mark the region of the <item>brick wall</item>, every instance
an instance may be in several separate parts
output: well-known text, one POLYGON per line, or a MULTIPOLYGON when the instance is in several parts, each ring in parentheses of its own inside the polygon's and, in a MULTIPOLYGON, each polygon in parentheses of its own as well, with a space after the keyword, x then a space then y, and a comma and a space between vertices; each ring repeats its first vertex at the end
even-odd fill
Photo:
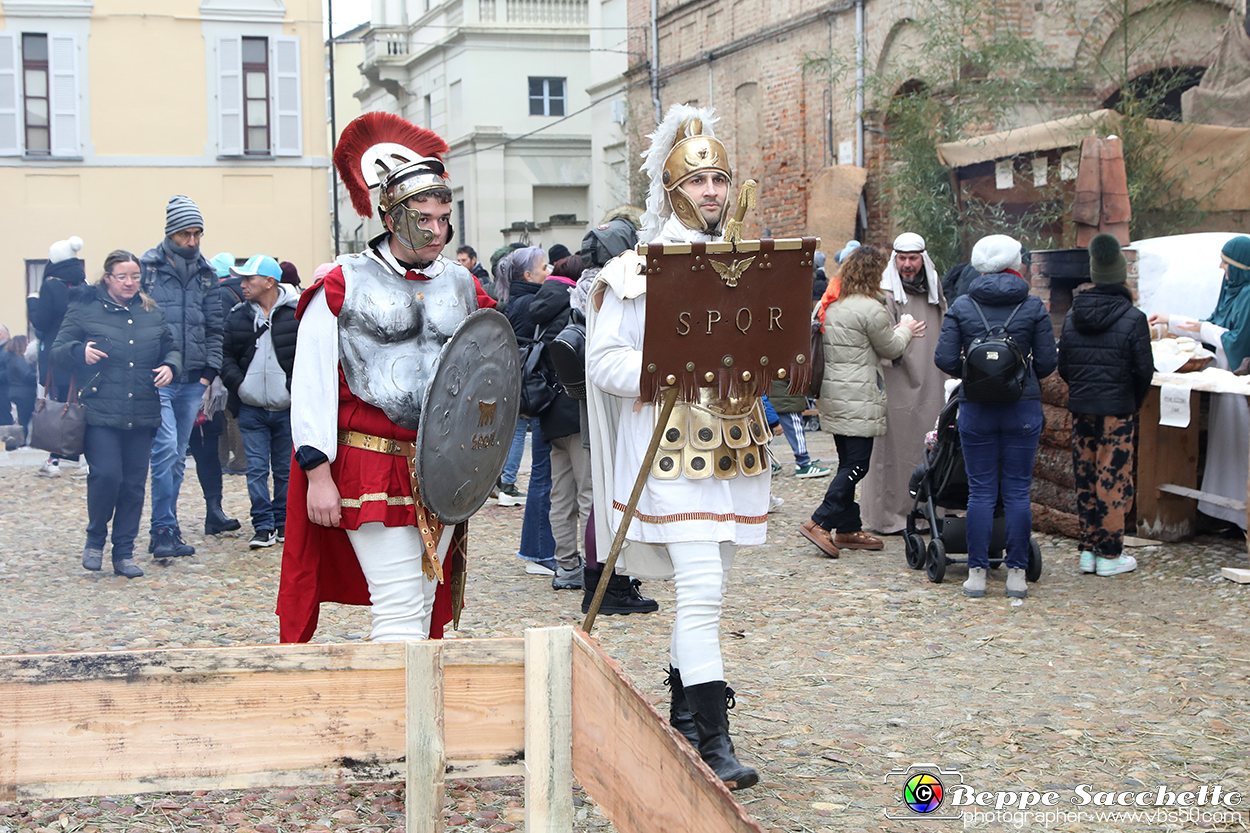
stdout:
MULTIPOLYGON (((834 51, 854 63, 855 11, 849 4, 784 0, 663 0, 659 4, 660 99, 664 108, 679 102, 714 105, 721 120, 714 129, 730 152, 737 182, 754 177, 761 185, 760 208, 748 217, 748 235, 796 236, 806 232, 807 185, 815 172, 836 159, 838 142, 855 140, 854 78, 837 84, 801 69, 806 53, 834 51), (804 21, 798 28, 784 28, 793 21, 804 21)), ((1006 0, 1005 17, 998 23, 1029 34, 1056 68, 1096 64, 1103 52, 1116 46, 1118 18, 1105 0, 1077 0, 1073 8, 1052 0, 1006 0)), ((651 61, 650 0, 629 0, 630 49, 629 134, 630 158, 637 161, 656 122, 649 76, 651 61)), ((1194 0, 1173 13, 1183 21, 1179 40, 1156 61, 1140 58, 1141 70, 1195 60, 1209 53, 1212 40, 1201 28, 1227 12, 1229 0, 1203 4, 1194 0)), ((921 13, 910 0, 869 0, 865 12, 866 64, 871 70, 891 62, 890 46, 909 18, 921 13)), ((868 242, 888 243, 894 235, 880 191, 878 174, 887 157, 877 128, 881 103, 869 101, 866 140, 868 242)), ((1053 106, 1053 112, 1063 114, 1099 107, 1108 90, 1091 89, 1053 106)), ((1150 15, 1152 6, 1145 0, 1130 0, 1131 20, 1150 15)), ((645 181, 635 176, 633 200, 638 205, 645 203, 645 181)))

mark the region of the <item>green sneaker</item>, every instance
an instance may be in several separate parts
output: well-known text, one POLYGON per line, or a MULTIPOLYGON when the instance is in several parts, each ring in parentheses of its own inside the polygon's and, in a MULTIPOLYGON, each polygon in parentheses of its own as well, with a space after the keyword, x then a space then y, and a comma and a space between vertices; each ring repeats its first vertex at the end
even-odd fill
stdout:
POLYGON ((817 465, 817 461, 812 461, 806 465, 796 467, 796 477, 803 479, 819 478, 828 476, 832 474, 832 470, 817 465))
POLYGON ((1084 574, 1092 574, 1096 572, 1095 557, 1091 551, 1082 551, 1080 554, 1080 571, 1084 574))
POLYGON ((1109 577, 1133 571, 1137 568, 1137 562, 1133 556, 1122 555, 1115 558, 1097 557, 1096 574, 1101 577, 1109 577))

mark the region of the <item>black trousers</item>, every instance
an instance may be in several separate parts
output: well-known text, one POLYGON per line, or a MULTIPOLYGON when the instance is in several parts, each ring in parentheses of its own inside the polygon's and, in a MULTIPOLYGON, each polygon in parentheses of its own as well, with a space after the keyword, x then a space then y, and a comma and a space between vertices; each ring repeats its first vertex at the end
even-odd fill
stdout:
POLYGON ((812 520, 821 528, 839 533, 853 533, 863 530, 859 506, 854 499, 855 487, 868 472, 874 438, 846 436, 834 434, 834 439, 838 457, 838 468, 829 485, 822 503, 812 515, 812 520))
POLYGON ((86 546, 103 550, 108 534, 108 524, 112 521, 112 557, 115 562, 132 556, 142 513, 152 444, 155 433, 155 428, 141 428, 126 430, 87 424, 84 438, 84 452, 90 468, 87 481, 88 521, 86 546))

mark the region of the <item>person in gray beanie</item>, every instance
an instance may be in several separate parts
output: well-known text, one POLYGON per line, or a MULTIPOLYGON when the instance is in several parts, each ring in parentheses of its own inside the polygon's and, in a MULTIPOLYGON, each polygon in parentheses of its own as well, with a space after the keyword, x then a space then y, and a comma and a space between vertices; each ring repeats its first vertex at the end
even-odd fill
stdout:
POLYGON ((163 310, 173 335, 174 347, 183 358, 182 370, 172 383, 160 389, 161 423, 152 447, 151 474, 152 509, 149 551, 158 559, 192 555, 196 550, 182 540, 176 509, 184 471, 189 439, 204 393, 218 375, 222 360, 223 313, 217 290, 216 271, 199 250, 205 226, 201 210, 188 196, 174 195, 166 206, 165 238, 140 258, 145 290, 163 310))
POLYGON ((954 301, 945 316, 934 358, 936 366, 951 377, 962 378, 965 358, 974 340, 1003 327, 1026 360, 1027 372, 1017 401, 970 401, 966 387, 960 387, 958 427, 969 487, 966 521, 969 577, 963 586, 963 594, 975 598, 985 596, 990 542, 996 504, 1001 496, 1006 527, 1006 595, 1015 598, 1027 597, 1026 567, 1028 562, 1032 519, 1030 489, 1035 458, 1043 425, 1040 380, 1056 370, 1057 358, 1053 326, 1042 300, 1029 292, 1029 284, 1022 276, 1022 248, 1019 242, 1005 235, 992 235, 979 240, 972 250, 971 264, 982 275, 972 281, 967 294, 954 301))

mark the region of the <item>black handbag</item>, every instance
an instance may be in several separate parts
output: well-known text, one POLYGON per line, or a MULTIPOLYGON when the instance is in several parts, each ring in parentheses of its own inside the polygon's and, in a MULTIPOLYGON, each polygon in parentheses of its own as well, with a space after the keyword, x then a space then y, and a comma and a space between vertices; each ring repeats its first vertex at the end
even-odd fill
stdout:
POLYGON ((71 377, 70 388, 65 402, 59 402, 54 398, 53 377, 50 367, 43 397, 37 404, 31 418, 30 446, 64 457, 73 457, 83 453, 86 409, 78 400, 75 375, 71 377))
POLYGON ((541 328, 536 327, 534 337, 520 346, 521 384, 519 415, 523 418, 531 418, 540 416, 551 406, 561 389, 554 370, 546 356, 546 345, 541 339, 541 328))

